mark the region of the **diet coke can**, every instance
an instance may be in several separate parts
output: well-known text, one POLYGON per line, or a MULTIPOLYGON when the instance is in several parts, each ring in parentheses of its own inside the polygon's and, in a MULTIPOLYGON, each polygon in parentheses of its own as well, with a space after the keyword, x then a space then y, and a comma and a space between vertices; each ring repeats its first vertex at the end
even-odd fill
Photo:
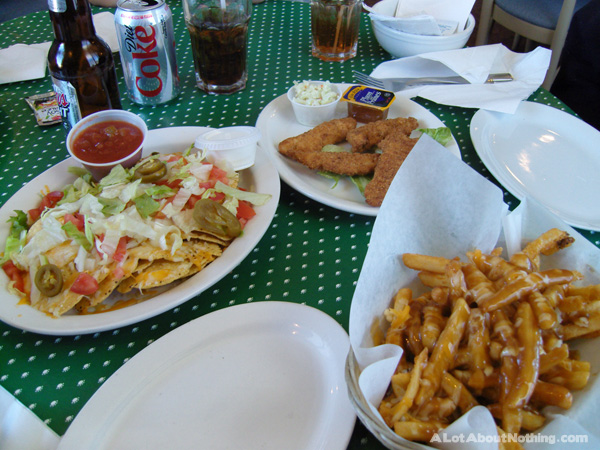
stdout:
POLYGON ((180 91, 180 82, 177 69, 172 14, 165 0, 118 0, 115 21, 120 50, 120 55, 126 82, 128 93, 132 101, 144 105, 153 105, 166 102, 178 96, 180 91))

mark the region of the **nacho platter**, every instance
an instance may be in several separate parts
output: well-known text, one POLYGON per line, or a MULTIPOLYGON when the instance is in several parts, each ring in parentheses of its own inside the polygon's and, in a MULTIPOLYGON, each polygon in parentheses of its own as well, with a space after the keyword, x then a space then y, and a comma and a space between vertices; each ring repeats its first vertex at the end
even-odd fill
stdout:
MULTIPOLYGON (((125 307, 110 309, 101 313, 81 315, 70 313, 54 318, 20 302, 18 298, 6 290, 8 280, 4 273, 0 273, 0 320, 15 327, 44 334, 59 335, 71 335, 98 332, 123 326, 149 318, 168 310, 199 294, 217 282, 238 265, 256 245, 268 228, 274 215, 279 199, 279 179, 276 170, 259 148, 254 166, 241 172, 239 185, 246 189, 271 195, 270 201, 256 209, 256 216, 249 221, 242 236, 234 240, 219 257, 197 274, 180 282, 173 283, 149 294, 139 303, 139 292, 134 303, 125 307)), ((0 210, 0 240, 4 241, 9 231, 8 219, 15 210, 25 210, 35 207, 39 201, 39 193, 47 186, 51 190, 60 188, 76 178, 66 170, 76 164, 69 158, 41 174, 16 193, 0 210)), ((199 134, 207 129, 203 127, 177 127, 150 131, 144 154, 148 155, 153 152, 170 153, 186 150, 199 134)), ((111 301, 122 301, 128 297, 116 296, 111 301)))

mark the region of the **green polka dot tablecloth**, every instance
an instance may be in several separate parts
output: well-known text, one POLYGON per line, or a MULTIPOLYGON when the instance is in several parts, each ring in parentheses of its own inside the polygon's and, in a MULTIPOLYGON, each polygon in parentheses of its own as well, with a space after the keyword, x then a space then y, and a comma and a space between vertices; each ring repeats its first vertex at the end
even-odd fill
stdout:
MULTIPOLYGON (((141 350, 163 335, 195 318, 225 307, 250 302, 280 300, 307 304, 326 312, 347 329, 351 300, 366 252, 374 218, 342 212, 320 204, 283 184, 280 203, 274 220, 263 238, 242 264, 207 291, 168 312, 128 327, 94 334, 65 337, 52 337, 22 331, 0 323, 0 384, 61 435, 94 392, 120 367, 141 350)), ((178 98, 165 105, 144 107, 131 103, 125 96, 125 83, 120 84, 123 107, 140 115, 151 129, 175 126, 209 126, 254 125, 261 110, 271 101, 285 92, 294 81, 305 79, 325 79, 335 82, 352 82, 352 70, 369 73, 380 63, 391 57, 377 45, 366 14, 362 20, 357 57, 344 63, 328 63, 312 58, 310 50, 310 12, 308 3, 268 0, 255 6, 250 26, 249 59, 249 83, 245 90, 229 96, 210 96, 196 89, 188 36, 179 2, 172 2, 179 69, 183 90, 178 98)), ((61 126, 38 127, 24 98, 52 90, 49 76, 43 79, 0 86, 0 204, 4 202, 31 179, 67 157, 61 126)), ((419 103, 441 119, 452 131, 460 146, 463 160, 495 183, 475 153, 469 134, 469 124, 475 110, 444 106, 418 99, 419 103)), ((0 48, 16 43, 32 44, 51 40, 53 36, 48 14, 41 12, 0 24, 0 48)), ((349 449, 382 449, 381 444, 357 421, 349 449)), ((540 89, 529 99, 569 111, 554 96, 540 89)), ((581 231, 590 240, 600 247, 600 236, 594 232, 581 231)), ((505 201, 513 208, 519 202, 506 192, 505 201)), ((123 76, 119 60, 118 75, 123 76)))

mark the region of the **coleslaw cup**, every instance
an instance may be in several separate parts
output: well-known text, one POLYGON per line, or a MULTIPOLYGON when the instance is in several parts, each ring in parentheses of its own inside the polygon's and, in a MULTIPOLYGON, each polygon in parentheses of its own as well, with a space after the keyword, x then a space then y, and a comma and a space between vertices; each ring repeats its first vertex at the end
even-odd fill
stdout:
MULTIPOLYGON (((307 105, 299 103, 295 100, 296 94, 296 87, 292 86, 288 91, 287 96, 291 104, 297 121, 301 124, 306 126, 313 127, 329 120, 333 119, 338 102, 339 103, 341 96, 339 89, 335 84, 331 83, 330 86, 332 90, 337 94, 337 98, 335 101, 322 105, 307 105)), ((323 84, 325 81, 309 81, 308 83, 312 85, 323 84)))

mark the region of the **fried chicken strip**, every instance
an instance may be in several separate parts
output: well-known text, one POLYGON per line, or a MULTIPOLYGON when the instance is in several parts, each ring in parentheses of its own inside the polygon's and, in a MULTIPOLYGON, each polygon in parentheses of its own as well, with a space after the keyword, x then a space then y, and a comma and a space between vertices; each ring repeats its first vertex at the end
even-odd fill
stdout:
POLYGON ((367 151, 384 139, 388 135, 393 132, 400 132, 409 137, 412 131, 418 127, 418 121, 414 118, 410 117, 408 118, 399 118, 382 120, 369 123, 354 129, 348 132, 346 139, 352 146, 352 152, 363 152, 367 151))
POLYGON ((333 172, 337 174, 350 176, 365 175, 373 173, 377 164, 380 155, 373 153, 328 152, 307 152, 299 154, 298 161, 313 170, 333 172))
POLYGON ((400 130, 389 135, 377 145, 383 150, 376 167, 373 178, 367 185, 364 192, 366 203, 372 206, 380 206, 386 194, 388 189, 398 170, 418 140, 410 138, 400 130))
POLYGON ((335 119, 325 122, 298 136, 288 138, 279 143, 279 153, 298 161, 302 154, 313 152, 318 152, 326 145, 339 143, 344 141, 349 131, 356 128, 357 123, 355 119, 348 117, 349 118, 335 119))

